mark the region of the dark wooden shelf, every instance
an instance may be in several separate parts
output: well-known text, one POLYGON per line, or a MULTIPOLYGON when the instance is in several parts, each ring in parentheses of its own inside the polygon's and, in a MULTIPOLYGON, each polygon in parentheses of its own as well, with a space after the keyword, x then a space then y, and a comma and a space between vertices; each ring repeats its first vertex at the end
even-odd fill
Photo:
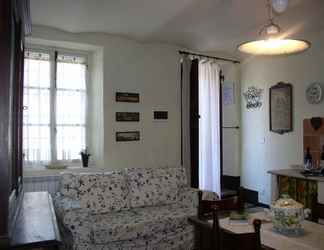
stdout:
POLYGON ((20 210, 12 236, 11 245, 12 249, 29 249, 41 247, 49 248, 54 249, 61 244, 61 241, 56 218, 54 210, 53 205, 52 199, 48 192, 28 192, 24 194, 24 196, 21 209, 20 210))

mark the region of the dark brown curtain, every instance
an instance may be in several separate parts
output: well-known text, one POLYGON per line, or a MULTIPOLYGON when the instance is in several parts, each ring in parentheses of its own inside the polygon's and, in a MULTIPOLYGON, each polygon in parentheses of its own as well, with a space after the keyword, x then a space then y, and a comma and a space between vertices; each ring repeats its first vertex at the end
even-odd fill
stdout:
POLYGON ((192 60, 190 75, 190 112, 191 116, 190 121, 190 132, 191 136, 190 139, 191 161, 191 187, 195 188, 199 188, 199 86, 199 82, 198 67, 199 63, 198 59, 192 60))

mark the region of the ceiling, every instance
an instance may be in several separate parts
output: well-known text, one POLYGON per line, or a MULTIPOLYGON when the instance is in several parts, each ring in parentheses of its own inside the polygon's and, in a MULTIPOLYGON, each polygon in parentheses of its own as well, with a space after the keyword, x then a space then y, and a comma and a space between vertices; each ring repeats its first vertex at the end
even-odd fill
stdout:
MULTIPOLYGON (((231 53, 235 53, 237 45, 244 41, 254 39, 260 28, 265 22, 267 13, 264 0, 90 0, 30 0, 32 20, 33 24, 48 26, 71 32, 102 32, 120 35, 143 41, 168 43, 183 46, 193 50, 209 52, 214 51, 225 51, 231 53)), ((319 31, 324 28, 324 0, 289 0, 289 8, 284 14, 278 15, 276 20, 282 27, 284 31, 289 30, 295 37, 307 39, 306 33, 319 31)))

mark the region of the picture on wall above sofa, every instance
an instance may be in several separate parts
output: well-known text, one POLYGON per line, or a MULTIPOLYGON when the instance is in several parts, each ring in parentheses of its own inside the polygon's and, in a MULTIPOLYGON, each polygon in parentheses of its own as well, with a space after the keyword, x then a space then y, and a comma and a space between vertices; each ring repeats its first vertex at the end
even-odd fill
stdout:
POLYGON ((140 139, 140 132, 138 131, 128 131, 126 132, 116 132, 116 140, 117 142, 134 141, 139 141, 140 139))
POLYGON ((139 93, 132 93, 120 92, 116 92, 116 102, 126 102, 139 103, 139 93))
POLYGON ((139 122, 140 118, 140 113, 138 112, 116 112, 116 121, 123 122, 139 122))

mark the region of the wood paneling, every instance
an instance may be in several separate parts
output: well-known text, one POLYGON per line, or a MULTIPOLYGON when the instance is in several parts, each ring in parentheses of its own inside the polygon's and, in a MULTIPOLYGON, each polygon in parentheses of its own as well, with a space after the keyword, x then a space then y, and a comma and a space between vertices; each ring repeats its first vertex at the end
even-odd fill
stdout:
POLYGON ((8 200, 10 189, 10 175, 9 177, 10 160, 9 135, 10 115, 9 117, 10 107, 10 80, 11 42, 11 2, 8 0, 4 0, 0 2, 0 30, 1 34, 0 45, 0 116, 0 189, 0 236, 3 240, 8 237, 8 200))
POLYGON ((318 163, 320 160, 321 153, 324 145, 324 118, 322 118, 322 124, 320 128, 316 130, 312 127, 310 119, 304 119, 303 124, 303 131, 304 135, 303 139, 304 139, 303 143, 304 147, 304 155, 306 154, 307 148, 310 148, 310 152, 312 156, 314 163, 318 163))
POLYGON ((22 169, 22 121, 23 89, 23 69, 24 57, 23 53, 24 41, 24 28, 30 25, 30 20, 25 19, 28 15, 24 12, 28 9, 28 0, 18 0, 14 1, 6 0, 0 2, 0 32, 1 36, 0 43, 0 139, 0 233, 0 248, 8 249, 6 245, 9 243, 14 221, 16 217, 19 205, 21 191, 22 169))
POLYGON ((191 113, 190 122, 190 139, 191 161, 191 187, 198 188, 199 186, 199 83, 198 66, 199 64, 198 59, 193 60, 191 65, 190 80, 190 115, 191 113))

